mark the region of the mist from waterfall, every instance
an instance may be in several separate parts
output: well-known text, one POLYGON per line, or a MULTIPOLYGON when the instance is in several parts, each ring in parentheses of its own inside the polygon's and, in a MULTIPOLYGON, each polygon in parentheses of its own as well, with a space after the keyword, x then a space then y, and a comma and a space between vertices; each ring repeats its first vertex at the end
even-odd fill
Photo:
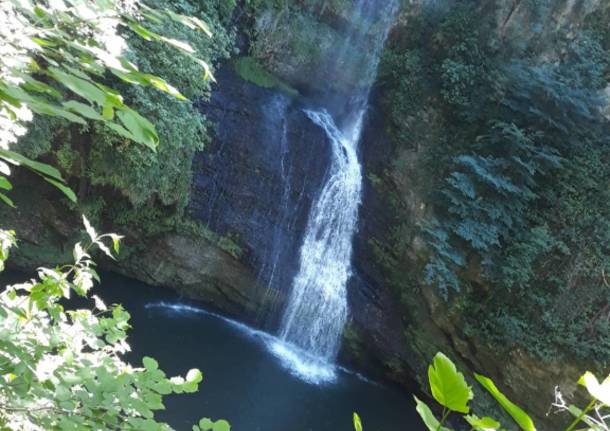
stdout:
POLYGON ((358 157, 358 146, 371 87, 375 79, 380 55, 397 7, 394 1, 380 0, 358 0, 354 2, 350 24, 342 45, 329 61, 329 70, 334 74, 351 73, 358 77, 359 86, 351 94, 318 100, 319 108, 304 110, 311 121, 324 130, 330 144, 332 157, 326 178, 311 208, 300 254, 299 270, 292 283, 291 291, 281 324, 278 340, 271 344, 271 349, 294 374, 311 383, 321 383, 335 380, 335 362, 341 343, 344 326, 348 317, 347 284, 351 274, 352 242, 357 225, 362 186, 362 170, 358 157), (354 47, 358 47, 361 56, 353 58, 354 47))

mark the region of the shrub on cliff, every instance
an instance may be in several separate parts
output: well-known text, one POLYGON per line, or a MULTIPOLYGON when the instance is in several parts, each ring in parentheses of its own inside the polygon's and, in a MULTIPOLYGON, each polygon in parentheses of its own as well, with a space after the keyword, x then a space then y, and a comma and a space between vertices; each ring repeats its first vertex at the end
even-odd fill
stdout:
MULTIPOLYGON (((112 259, 118 253, 120 236, 112 234, 100 236, 84 218, 88 240, 73 247, 74 263, 52 268, 38 268, 38 279, 5 287, 0 294, 0 427, 9 430, 89 429, 168 430, 170 425, 154 420, 154 412, 164 408, 162 401, 166 394, 196 391, 202 376, 198 370, 190 370, 185 377, 167 378, 154 359, 145 357, 141 368, 124 362, 123 356, 129 349, 126 339, 129 315, 119 306, 108 307, 94 295, 92 309, 65 310, 66 301, 73 294, 84 297, 98 278, 90 253, 96 246, 112 259)), ((155 87, 179 99, 186 99, 181 93, 161 78, 140 70, 121 53, 125 42, 119 28, 130 29, 142 39, 160 41, 184 52, 208 74, 208 65, 197 57, 189 44, 150 30, 146 23, 177 22, 184 26, 210 33, 207 25, 197 18, 176 13, 170 9, 158 10, 137 2, 59 0, 51 3, 20 1, 0 2, 0 50, 3 54, 0 70, 0 186, 0 199, 12 206, 10 172, 21 165, 28 168, 59 189, 72 201, 78 200, 56 168, 30 159, 21 154, 17 138, 25 132, 32 113, 61 118, 86 128, 93 125, 111 130, 121 137, 123 147, 140 144, 152 152, 157 148, 159 137, 153 124, 125 103, 120 93, 108 86, 107 76, 111 73, 126 83, 155 87)), ((0 272, 4 267, 10 249, 15 243, 15 232, 0 229, 0 272)), ((192 429, 229 431, 228 422, 203 419, 192 429)), ((63 166, 74 159, 68 147, 58 159, 63 166)))
POLYGON ((142 74, 154 74, 171 82, 185 96, 179 99, 165 92, 148 91, 142 85, 132 85, 110 74, 103 75, 100 82, 117 89, 126 103, 154 124, 158 138, 164 143, 153 152, 143 147, 129 144, 129 139, 100 123, 76 125, 62 119, 36 116, 27 135, 20 140, 19 147, 27 156, 47 161, 57 166, 68 182, 75 187, 82 206, 98 207, 98 219, 115 224, 136 226, 144 232, 158 229, 171 219, 181 217, 187 204, 192 176, 192 162, 195 152, 202 149, 208 140, 209 122, 194 108, 193 101, 208 98, 210 94, 212 63, 219 59, 228 57, 232 48, 233 34, 225 27, 231 12, 228 2, 156 1, 150 2, 151 6, 198 18, 204 21, 213 39, 194 28, 182 25, 174 20, 150 21, 146 23, 146 32, 189 44, 186 52, 146 34, 125 33, 125 60, 137 65, 142 74), (205 72, 197 61, 192 58, 194 54, 210 62, 205 72), (149 217, 144 209, 155 207, 156 217, 149 217))
MULTIPOLYGON (((426 282, 437 287, 445 297, 460 297, 456 304, 467 335, 480 338, 502 349, 521 347, 541 358, 553 361, 565 354, 607 365, 610 351, 607 338, 610 297, 602 273, 610 269, 610 217, 607 186, 610 175, 608 135, 610 124, 603 110, 606 102, 603 90, 608 84, 610 17, 607 13, 592 14, 585 26, 571 34, 559 33, 544 45, 544 55, 539 52, 540 46, 513 46, 502 35, 494 8, 480 7, 480 2, 464 1, 448 12, 420 15, 414 29, 393 38, 381 69, 391 71, 381 75, 384 108, 389 112, 388 130, 399 152, 418 150, 416 166, 405 174, 434 211, 434 221, 420 227, 428 246, 427 262, 423 263, 426 282)), ((390 247, 378 247, 384 262, 399 262, 411 237, 394 235, 390 247)), ((390 268, 396 281, 403 270, 400 265, 390 268)))

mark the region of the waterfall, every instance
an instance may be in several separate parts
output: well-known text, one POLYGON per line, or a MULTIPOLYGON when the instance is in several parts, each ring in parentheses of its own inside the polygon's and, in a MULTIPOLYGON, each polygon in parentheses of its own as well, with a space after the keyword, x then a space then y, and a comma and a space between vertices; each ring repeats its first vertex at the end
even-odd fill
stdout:
POLYGON ((358 156, 358 149, 363 119, 365 115, 371 86, 375 78, 381 52, 396 10, 396 2, 384 0, 355 0, 350 25, 340 49, 329 60, 329 70, 336 74, 351 73, 361 85, 348 96, 335 96, 330 100, 318 100, 319 108, 304 110, 312 122, 324 130, 330 144, 332 157, 325 181, 311 208, 300 253, 299 269, 292 283, 290 296, 283 317, 278 339, 272 343, 271 349, 294 374, 312 383, 328 382, 335 379, 335 360, 341 344, 343 329, 348 316, 347 284, 351 274, 352 241, 357 225, 362 185, 362 171, 358 156), (354 47, 358 47, 359 56, 354 58, 354 47), (331 106, 336 109, 331 116, 331 106))

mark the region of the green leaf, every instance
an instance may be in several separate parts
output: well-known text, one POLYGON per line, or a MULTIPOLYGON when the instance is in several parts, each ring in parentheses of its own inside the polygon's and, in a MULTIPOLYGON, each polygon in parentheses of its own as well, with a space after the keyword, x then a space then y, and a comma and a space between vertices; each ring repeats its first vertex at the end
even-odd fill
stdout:
POLYGON ((146 81, 151 85, 156 88, 173 96, 182 101, 187 101, 188 99, 184 96, 174 87, 169 84, 164 80, 160 78, 153 75, 148 74, 144 74, 146 81))
POLYGON ((116 123, 108 121, 105 125, 120 135, 130 140, 135 142, 137 141, 136 137, 123 127, 120 125, 116 123))
POLYGON ((103 106, 107 95, 98 87, 91 82, 67 73, 55 67, 51 67, 49 70, 52 77, 72 91, 85 99, 96 103, 101 106, 103 106))
POLYGON ((213 431, 230 431, 231 428, 229 423, 225 420, 219 420, 214 423, 214 424, 212 428, 213 431))
POLYGON ((149 30, 144 27, 138 23, 134 21, 129 21, 128 24, 129 28, 145 40, 147 41, 160 40, 161 36, 160 35, 149 30))
POLYGON ((105 104, 103 107, 102 116, 104 120, 112 120, 114 117, 114 110, 111 104, 105 104))
POLYGON ((19 74, 20 77, 26 81, 21 87, 28 91, 42 93, 47 94, 57 99, 61 98, 61 94, 59 91, 45 83, 37 80, 33 78, 26 74, 19 74))
POLYGON ((154 127, 150 122, 135 111, 129 108, 124 108, 116 112, 117 114, 123 124, 134 138, 136 142, 144 145, 154 150, 158 147, 159 140, 154 127))
POLYGON ((475 430, 480 431, 496 431, 501 427, 500 423, 489 417, 480 418, 475 415, 464 416, 464 418, 475 430))
POLYGON ((204 418, 200 420, 198 424, 199 428, 203 431, 207 431, 212 430, 212 428, 214 424, 209 418, 204 418))
POLYGON ((73 122, 80 124, 85 125, 86 123, 82 118, 56 105, 53 105, 38 99, 33 99, 27 102, 28 107, 34 112, 38 114, 61 117, 73 122))
POLYGON ((452 431, 445 427, 441 426, 440 422, 434 415, 429 407, 423 402, 416 397, 414 397, 416 404, 416 410, 422 419, 429 431, 452 431))
POLYGON ((363 429, 360 417, 359 416, 355 411, 353 414, 353 422, 355 430, 356 431, 362 431, 363 429))
POLYGON ((66 108, 83 116, 90 119, 99 121, 105 119, 90 105, 84 104, 78 101, 71 100, 61 104, 66 108))
POLYGON ((158 369, 158 362, 154 359, 150 357, 145 356, 144 358, 143 356, 143 364, 145 368, 149 371, 154 371, 158 369))
POLYGON ((31 37, 30 39, 37 44, 43 47, 53 47, 57 46, 57 43, 39 38, 37 37, 31 37))
POLYGON ((13 187, 9 180, 5 177, 4 176, 0 176, 0 188, 4 189, 5 190, 12 190, 13 187))
POLYGON ((475 373, 475 378, 496 400, 502 407, 524 431, 536 431, 536 428, 531 418, 519 407, 510 401, 505 395, 500 392, 491 379, 475 373))
POLYGON ((463 413, 468 413, 470 410, 468 403, 473 397, 472 388, 468 386, 462 373, 458 372, 456 367, 450 359, 440 352, 435 355, 432 365, 429 366, 428 373, 429 381, 432 394, 438 403, 452 411, 463 413))
POLYGON ((598 380, 594 374, 588 371, 578 380, 579 384, 586 387, 590 395, 605 405, 610 407, 610 375, 600 384, 598 380))
POLYGON ((112 240, 113 246, 114 253, 118 255, 120 250, 120 241, 123 237, 123 236, 115 234, 108 234, 112 240))
POLYGON ((3 202, 11 207, 15 208, 14 202, 7 196, 3 193, 0 193, 0 200, 4 201, 3 202))
POLYGON ((44 180, 45 180, 57 188, 69 199, 73 202, 76 203, 78 200, 74 192, 67 186, 61 182, 49 177, 43 176, 44 180))
POLYGON ((50 165, 31 160, 24 156, 18 153, 8 150, 0 149, 0 157, 7 161, 16 165, 24 165, 38 173, 54 178, 60 181, 64 181, 63 180, 60 173, 57 169, 50 165))

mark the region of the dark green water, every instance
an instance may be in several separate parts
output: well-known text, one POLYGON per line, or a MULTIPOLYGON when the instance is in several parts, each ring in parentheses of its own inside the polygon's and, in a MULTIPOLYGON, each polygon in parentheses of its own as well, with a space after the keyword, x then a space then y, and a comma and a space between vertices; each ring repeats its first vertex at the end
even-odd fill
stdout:
MULTIPOLYGON (((132 350, 128 359, 135 365, 139 365, 143 355, 153 356, 158 360, 162 369, 171 375, 184 374, 189 368, 199 368, 205 376, 198 393, 168 397, 165 402, 167 410, 159 414, 159 419, 166 421, 178 430, 190 430, 200 417, 222 418, 230 421, 233 431, 352 431, 352 412, 357 411, 362 418, 366 431, 419 431, 424 429, 417 417, 411 397, 396 390, 370 382, 346 371, 338 371, 336 382, 323 385, 312 385, 295 378, 267 349, 268 335, 204 311, 197 304, 181 299, 169 289, 154 288, 117 275, 106 273, 102 275, 103 285, 93 290, 108 303, 122 303, 132 316, 129 340, 132 350)), ((14 282, 24 277, 11 274, 5 281, 14 282)))

